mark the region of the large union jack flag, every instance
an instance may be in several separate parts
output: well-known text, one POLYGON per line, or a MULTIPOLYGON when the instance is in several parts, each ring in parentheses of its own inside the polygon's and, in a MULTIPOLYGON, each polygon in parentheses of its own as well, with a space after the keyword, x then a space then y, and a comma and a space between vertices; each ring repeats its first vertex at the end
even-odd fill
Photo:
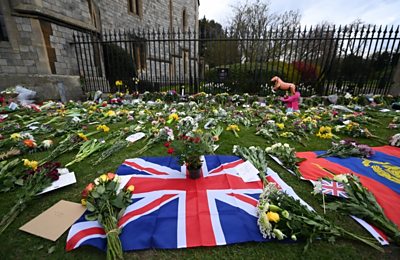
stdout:
MULTIPOLYGON (((151 248, 180 248, 202 246, 212 246, 251 241, 266 241, 260 234, 257 224, 256 207, 262 188, 262 181, 250 182, 245 183, 238 174, 238 169, 244 161, 236 156, 213 156, 203 156, 202 178, 194 180, 187 178, 186 167, 178 165, 176 158, 172 157, 149 157, 130 159, 126 160, 118 169, 116 173, 121 176, 128 176, 126 185, 135 184, 135 191, 132 197, 133 202, 128 208, 118 224, 122 231, 120 237, 124 251, 151 248)), ((104 250, 106 246, 105 233, 97 221, 86 221, 83 216, 71 227, 67 241, 67 250, 71 250, 82 245, 91 245, 104 250)))

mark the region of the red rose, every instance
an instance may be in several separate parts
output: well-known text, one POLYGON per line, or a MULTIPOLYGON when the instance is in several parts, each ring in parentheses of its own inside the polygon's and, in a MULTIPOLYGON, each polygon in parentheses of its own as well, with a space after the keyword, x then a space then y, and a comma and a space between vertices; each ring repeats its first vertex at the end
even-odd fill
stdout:
POLYGON ((170 147, 171 142, 170 144, 170 142, 167 142, 165 143, 164 144, 165 147, 170 147))
POLYGON ((174 149, 173 148, 169 148, 167 151, 168 154, 173 154, 174 153, 174 149))
POLYGON ((88 196, 88 192, 87 189, 84 189, 81 194, 82 198, 86 198, 88 196))

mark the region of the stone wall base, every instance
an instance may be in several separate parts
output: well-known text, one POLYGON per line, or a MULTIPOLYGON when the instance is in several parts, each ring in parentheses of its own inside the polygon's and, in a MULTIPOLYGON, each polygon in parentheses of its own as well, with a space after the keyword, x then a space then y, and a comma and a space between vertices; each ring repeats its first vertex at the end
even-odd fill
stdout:
POLYGON ((10 87, 14 87, 20 85, 24 87, 37 92, 35 100, 39 101, 48 100, 59 100, 63 101, 74 100, 81 100, 85 97, 81 87, 80 80, 80 76, 56 75, 25 75, 11 74, 13 75, 0 74, 0 91, 10 87), (65 98, 67 100, 61 100, 65 98))

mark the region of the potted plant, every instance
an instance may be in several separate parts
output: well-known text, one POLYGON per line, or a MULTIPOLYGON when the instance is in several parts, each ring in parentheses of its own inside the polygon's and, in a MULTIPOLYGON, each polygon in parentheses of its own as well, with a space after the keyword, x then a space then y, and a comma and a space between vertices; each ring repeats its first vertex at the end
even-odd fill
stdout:
POLYGON ((169 154, 175 154, 178 158, 179 163, 186 166, 189 178, 196 179, 201 177, 201 169, 203 161, 201 160, 201 156, 209 152, 209 148, 201 134, 191 134, 190 136, 186 135, 179 137, 172 145, 169 142, 165 145, 169 148, 168 151, 169 154))

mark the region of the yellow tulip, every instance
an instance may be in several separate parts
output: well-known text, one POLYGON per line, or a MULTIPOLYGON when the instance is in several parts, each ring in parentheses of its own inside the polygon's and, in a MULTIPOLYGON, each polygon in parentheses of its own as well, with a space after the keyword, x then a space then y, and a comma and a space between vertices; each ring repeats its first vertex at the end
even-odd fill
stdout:
POLYGON ((133 192, 135 188, 134 185, 130 185, 129 187, 128 185, 127 192, 128 190, 131 194, 133 192))
POLYGON ((86 206, 87 202, 86 204, 86 199, 81 199, 81 204, 84 206, 86 206))

